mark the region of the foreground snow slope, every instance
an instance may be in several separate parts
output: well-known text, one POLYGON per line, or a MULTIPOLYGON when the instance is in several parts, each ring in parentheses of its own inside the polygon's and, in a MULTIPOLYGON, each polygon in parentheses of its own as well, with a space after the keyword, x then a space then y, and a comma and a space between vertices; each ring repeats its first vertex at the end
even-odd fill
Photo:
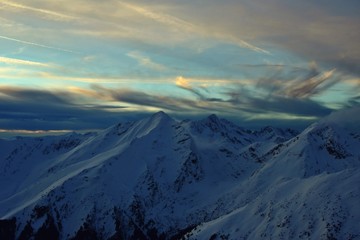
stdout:
POLYGON ((360 132, 356 124, 347 129, 337 121, 324 120, 312 125, 300 133, 268 127, 255 131, 246 130, 213 115, 199 121, 176 121, 160 111, 149 118, 134 122, 121 123, 97 133, 79 134, 70 134, 62 136, 35 138, 18 138, 14 140, 0 140, 0 231, 0 239, 177 239, 181 238, 202 239, 360 239, 360 172, 360 132))

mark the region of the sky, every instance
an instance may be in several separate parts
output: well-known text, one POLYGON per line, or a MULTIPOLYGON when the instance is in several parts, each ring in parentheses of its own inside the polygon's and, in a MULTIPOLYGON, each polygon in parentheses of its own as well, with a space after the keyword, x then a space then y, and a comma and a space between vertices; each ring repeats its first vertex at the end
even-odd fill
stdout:
POLYGON ((118 122, 138 119, 161 110, 178 119, 197 118, 213 114, 229 119, 245 127, 268 125, 291 127, 303 127, 338 110, 360 106, 360 0, 311 1, 250 0, 151 0, 107 0, 103 1, 87 0, 60 0, 56 1, 38 0, 0 0, 0 132, 58 132, 104 128, 118 122))

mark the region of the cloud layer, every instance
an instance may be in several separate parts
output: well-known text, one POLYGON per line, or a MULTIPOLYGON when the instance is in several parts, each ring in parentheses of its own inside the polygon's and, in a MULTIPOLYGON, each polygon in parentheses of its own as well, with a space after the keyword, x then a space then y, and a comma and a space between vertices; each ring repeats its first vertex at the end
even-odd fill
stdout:
POLYGON ((216 113, 247 125, 263 122, 281 125, 303 125, 322 117, 333 111, 359 105, 360 75, 360 33, 358 29, 360 4, 357 0, 343 1, 299 1, 261 0, 189 1, 161 0, 149 1, 139 0, 129 1, 111 0, 107 1, 69 0, 50 1, 40 0, 7 0, 0 3, 0 129, 45 130, 56 129, 102 128, 121 119, 134 119, 147 113, 162 110, 179 117, 198 116, 216 113))

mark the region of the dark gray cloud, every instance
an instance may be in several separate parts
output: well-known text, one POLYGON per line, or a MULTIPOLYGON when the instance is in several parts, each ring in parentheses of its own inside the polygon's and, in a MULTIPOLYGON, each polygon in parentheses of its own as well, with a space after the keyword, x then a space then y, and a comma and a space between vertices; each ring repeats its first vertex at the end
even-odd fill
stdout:
POLYGON ((344 105, 343 107, 346 108, 350 108, 358 106, 360 106, 360 95, 353 97, 348 100, 344 105))
POLYGON ((336 73, 336 70, 334 69, 327 71, 321 71, 315 63, 311 63, 308 68, 302 68, 287 66, 284 65, 282 68, 268 72, 265 77, 258 79, 257 82, 256 87, 265 91, 272 95, 285 96, 291 98, 308 98, 320 94, 325 93, 329 88, 343 80, 344 78, 341 73, 336 73))
POLYGON ((333 72, 334 71, 329 71, 331 72, 322 73, 318 73, 313 76, 296 81, 286 88, 282 90, 284 90, 286 95, 291 97, 302 98, 311 96, 322 93, 335 84, 338 83, 338 79, 333 77, 332 78, 333 72))
POLYGON ((232 92, 228 94, 231 96, 231 100, 228 100, 235 106, 239 106, 240 110, 247 112, 258 114, 263 113, 282 113, 292 115, 307 117, 321 117, 325 116, 330 113, 331 113, 332 109, 326 107, 314 101, 307 99, 300 99, 292 98, 277 96, 272 96, 266 99, 251 96, 250 94, 244 93, 244 91, 239 92, 232 92))
POLYGON ((311 63, 308 68, 302 68, 283 65, 278 69, 278 65, 270 67, 266 65, 255 67, 261 67, 265 66, 270 68, 267 76, 254 81, 256 90, 249 90, 248 84, 235 83, 230 86, 228 91, 223 92, 223 97, 213 97, 211 91, 205 91, 200 87, 191 86, 188 81, 177 82, 176 86, 189 92, 196 96, 198 100, 191 100, 188 98, 181 98, 157 95, 126 89, 110 89, 97 85, 93 85, 93 88, 98 94, 106 96, 112 96, 113 100, 143 106, 147 106, 156 107, 161 109, 186 115, 202 114, 207 113, 222 113, 228 116, 235 115, 239 120, 250 113, 255 114, 273 114, 280 113, 295 117, 316 118, 320 118, 329 114, 333 110, 310 98, 314 96, 322 94, 339 81, 339 76, 335 75, 333 71, 321 71, 315 63, 311 63))
POLYGON ((307 68, 294 67, 287 65, 276 66, 269 65, 242 66, 244 67, 268 68, 268 72, 264 76, 256 80, 255 89, 247 84, 243 84, 239 83, 237 87, 224 93, 229 97, 229 101, 235 106, 243 111, 251 113, 282 113, 291 115, 316 118, 325 116, 333 110, 312 99, 312 97, 327 93, 330 88, 340 81, 344 76, 337 74, 335 70, 325 71, 320 70, 316 63, 310 63, 307 68))
POLYGON ((285 49, 295 55, 300 56, 307 61, 313 60, 332 68, 359 76, 360 46, 360 34, 359 27, 360 17, 359 13, 360 1, 354 0, 346 1, 334 0, 330 1, 324 0, 317 1, 305 0, 301 1, 291 0, 285 3, 281 0, 254 0, 248 1, 226 0, 222 1, 208 0, 206 6, 199 7, 194 1, 182 1, 179 8, 179 16, 191 19, 195 22, 206 26, 208 31, 231 35, 235 38, 246 40, 271 52, 274 47, 278 49, 285 49))
MULTIPOLYGON (((192 115, 208 115, 212 113, 216 113, 233 114, 235 109, 229 101, 219 98, 213 98, 205 96, 201 98, 194 100, 184 97, 174 97, 161 95, 151 94, 139 91, 136 91, 128 89, 111 89, 103 87, 99 85, 92 85, 92 89, 96 91, 100 96, 106 96, 111 97, 113 101, 125 103, 134 104, 141 106, 154 107, 168 112, 177 113, 177 115, 185 115, 183 116, 192 115)), ((196 88, 193 89, 196 91, 196 88)))
MULTIPOLYGON (((118 104, 130 104, 137 105, 141 107, 154 107, 169 112, 182 114, 191 113, 208 115, 206 113, 217 112, 224 112, 215 104, 207 105, 205 101, 196 101, 183 98, 178 98, 163 96, 127 89, 111 89, 103 87, 99 85, 92 85, 93 92, 90 94, 93 99, 100 103, 105 99, 111 102, 105 105, 99 104, 81 104, 78 100, 87 96, 64 91, 57 91, 37 90, 24 88, 4 87, 0 87, 0 129, 51 130, 74 130, 104 128, 120 121, 136 120, 149 114, 145 111, 139 112, 141 110, 121 111, 125 107, 118 104)), ((222 101, 219 99, 209 99, 209 101, 222 101)))
POLYGON ((162 96, 158 96, 139 91, 136 91, 128 89, 111 89, 98 85, 92 85, 92 89, 101 96, 111 97, 113 101, 117 101, 127 103, 134 104, 142 106, 147 106, 160 108, 165 110, 178 111, 185 111, 188 105, 191 105, 191 101, 183 99, 179 99, 162 96))
MULTIPOLYGON (((292 116, 319 118, 329 114, 332 110, 308 98, 298 98, 294 96, 282 96, 277 94, 280 88, 273 92, 269 91, 268 97, 261 96, 240 87, 224 93, 224 98, 212 97, 209 91, 200 98, 193 100, 186 98, 159 95, 128 89, 107 88, 99 85, 91 85, 91 91, 75 93, 71 92, 38 90, 22 88, 0 87, 0 128, 5 129, 50 130, 60 130, 65 129, 76 130, 100 128, 107 127, 118 122, 138 119, 150 114, 146 112, 132 111, 128 109, 122 111, 125 105, 138 105, 137 109, 146 109, 140 107, 152 107, 163 110, 180 118, 199 116, 204 116, 214 113, 224 116, 244 125, 255 126, 265 122, 260 119, 248 121, 246 120, 249 115, 282 113, 292 116), (83 104, 78 100, 86 97, 90 97, 100 104, 83 104), (101 104, 106 99, 107 105, 101 104)), ((301 127, 310 121, 304 120, 279 120, 275 119, 268 120, 267 124, 289 126, 295 126, 297 122, 301 127)), ((359 98, 353 98, 353 105, 359 98)), ((271 87, 264 87, 265 90, 271 87)))
POLYGON ((199 98, 201 99, 205 99, 205 97, 198 89, 190 87, 180 86, 178 84, 178 87, 187 91, 193 94, 199 98))
POLYGON ((81 105, 74 103, 78 96, 64 91, 44 91, 21 88, 12 88, 0 87, 0 128, 5 129, 49 130, 66 129, 75 130, 86 129, 103 128, 121 120, 136 119, 139 113, 133 113, 133 115, 106 111, 110 106, 85 105, 81 105))

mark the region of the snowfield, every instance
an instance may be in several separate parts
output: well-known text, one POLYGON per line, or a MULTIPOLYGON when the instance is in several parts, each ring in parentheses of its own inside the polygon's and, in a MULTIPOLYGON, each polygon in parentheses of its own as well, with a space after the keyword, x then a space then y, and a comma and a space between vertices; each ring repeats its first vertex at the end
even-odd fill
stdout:
POLYGON ((79 134, 73 133, 60 136, 36 137, 18 137, 14 139, 0 139, 0 239, 203 239, 360 239, 360 125, 356 122, 345 121, 338 115, 332 115, 310 126, 302 132, 292 130, 267 127, 256 131, 244 129, 226 120, 213 115, 198 121, 176 121, 162 111, 142 120, 118 124, 96 133, 79 134))

